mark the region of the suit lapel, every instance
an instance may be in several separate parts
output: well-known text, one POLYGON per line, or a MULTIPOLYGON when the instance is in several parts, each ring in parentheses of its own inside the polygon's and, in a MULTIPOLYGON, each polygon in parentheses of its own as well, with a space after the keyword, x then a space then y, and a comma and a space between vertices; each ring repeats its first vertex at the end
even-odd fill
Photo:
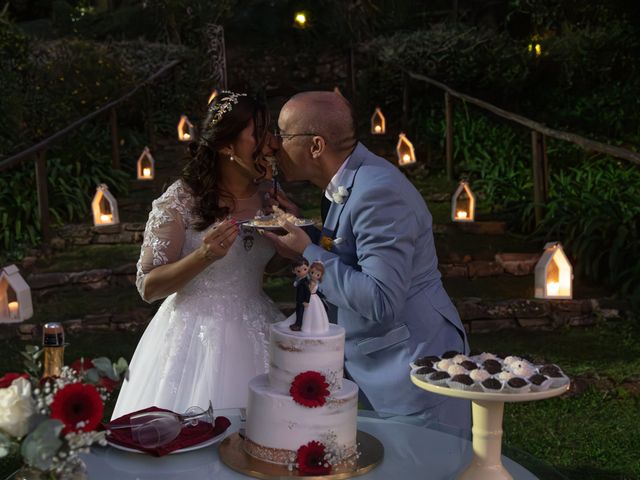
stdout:
MULTIPOLYGON (((362 164, 365 158, 367 149, 360 143, 358 143, 347 163, 339 179, 339 185, 346 188, 350 194, 358 170, 362 164)), ((327 236, 333 239, 339 223, 339 219, 346 204, 349 201, 350 195, 341 203, 337 203, 332 201, 324 223, 322 232, 323 236, 327 236)))

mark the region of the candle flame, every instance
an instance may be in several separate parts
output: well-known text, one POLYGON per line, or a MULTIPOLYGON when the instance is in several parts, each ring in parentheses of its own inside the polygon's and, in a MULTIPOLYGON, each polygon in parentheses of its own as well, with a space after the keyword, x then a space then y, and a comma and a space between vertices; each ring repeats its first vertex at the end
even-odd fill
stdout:
POLYGON ((145 168, 143 168, 143 176, 146 177, 151 177, 151 169, 147 167, 145 168))
POLYGON ((465 219, 468 217, 468 213, 469 212, 460 210, 456 212, 456 217, 461 219, 465 219))
POLYGON ((547 295, 552 296, 556 296, 558 295, 560 290, 560 286, 559 282, 548 282, 547 285, 547 295))
POLYGON ((112 220, 112 215, 110 214, 101 214, 100 217, 101 222, 104 223, 110 223, 112 220))

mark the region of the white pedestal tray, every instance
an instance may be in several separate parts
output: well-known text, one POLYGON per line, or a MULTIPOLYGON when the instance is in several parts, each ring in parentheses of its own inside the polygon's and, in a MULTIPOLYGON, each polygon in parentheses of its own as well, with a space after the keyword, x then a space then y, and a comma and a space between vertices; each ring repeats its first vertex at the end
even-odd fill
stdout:
POLYGON ((512 480, 512 477, 502 465, 501 459, 503 411, 505 402, 520 402, 542 400, 560 395, 569 389, 569 380, 565 385, 538 392, 516 393, 490 393, 479 391, 460 390, 432 384, 419 378, 411 372, 411 380, 418 387, 433 393, 472 401, 472 412, 473 424, 472 431, 473 457, 471 463, 459 476, 457 480, 512 480))

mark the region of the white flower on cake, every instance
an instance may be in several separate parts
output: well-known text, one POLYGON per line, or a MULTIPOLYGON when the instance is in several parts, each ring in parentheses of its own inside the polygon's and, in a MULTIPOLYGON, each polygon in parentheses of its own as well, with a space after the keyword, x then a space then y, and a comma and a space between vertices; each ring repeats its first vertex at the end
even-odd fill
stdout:
POLYGON ((513 373, 517 376, 528 378, 536 373, 535 367, 526 361, 519 361, 513 363, 509 366, 512 373, 513 373))
POLYGON ((333 192, 332 195, 333 202, 334 202, 338 204, 342 204, 347 199, 349 195, 349 191, 343 186, 339 186, 336 192, 333 192))
POLYGON ((452 377, 456 375, 462 374, 466 374, 467 370, 463 367, 459 365, 452 365, 447 369, 447 373, 452 377))
POLYGON ((470 360, 468 359, 470 358, 463 354, 459 354, 452 358, 454 363, 459 364, 465 361, 470 360))
POLYGON ((0 430, 16 438, 21 438, 29 432, 29 420, 35 412, 35 406, 32 398, 31 385, 30 381, 24 378, 16 378, 9 387, 0 389, 0 430))
POLYGON ((519 362, 522 360, 520 357, 514 356, 507 356, 504 360, 504 365, 509 366, 514 363, 519 362))
POLYGON ((448 371, 449 367, 450 367, 455 364, 449 359, 444 359, 440 361, 436 364, 436 368, 442 371, 448 371))
POLYGON ((508 381, 510 379, 515 377, 515 375, 513 373, 505 371, 501 371, 497 376, 498 379, 504 382, 508 381))

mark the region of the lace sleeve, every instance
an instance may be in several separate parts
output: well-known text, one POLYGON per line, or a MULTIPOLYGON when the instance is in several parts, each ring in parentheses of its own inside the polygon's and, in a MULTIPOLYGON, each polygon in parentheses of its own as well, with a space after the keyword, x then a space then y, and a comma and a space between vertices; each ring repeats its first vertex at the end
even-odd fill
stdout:
POLYGON ((136 286, 141 296, 146 302, 144 282, 147 274, 156 267, 177 261, 180 257, 185 238, 185 231, 189 224, 191 208, 190 196, 180 182, 176 182, 160 197, 153 202, 146 226, 140 256, 137 265, 136 286))

